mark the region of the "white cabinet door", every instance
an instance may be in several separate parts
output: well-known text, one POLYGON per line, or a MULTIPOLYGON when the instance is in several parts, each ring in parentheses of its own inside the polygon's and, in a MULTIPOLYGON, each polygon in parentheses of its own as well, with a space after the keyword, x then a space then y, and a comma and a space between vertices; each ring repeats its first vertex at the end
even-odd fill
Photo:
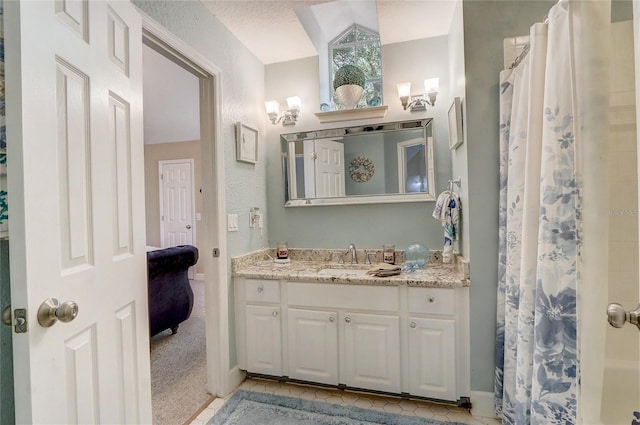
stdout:
POLYGON ((288 374, 289 378, 334 385, 338 384, 338 347, 337 312, 332 312, 292 309, 288 309, 288 374))
POLYGON ((399 316, 350 313, 345 313, 341 321, 344 329, 344 345, 343 368, 340 376, 342 383, 355 388, 363 388, 396 393, 400 393, 400 351, 399 316))
POLYGON ((414 395, 446 400, 456 400, 455 384, 456 380, 455 371, 455 321, 451 319, 441 319, 409 318, 409 359, 410 393, 414 395))
POLYGON ((246 340, 247 362, 247 371, 269 375, 282 376, 282 344, 281 331, 280 306, 265 306, 247 305, 245 310, 246 318, 246 340))

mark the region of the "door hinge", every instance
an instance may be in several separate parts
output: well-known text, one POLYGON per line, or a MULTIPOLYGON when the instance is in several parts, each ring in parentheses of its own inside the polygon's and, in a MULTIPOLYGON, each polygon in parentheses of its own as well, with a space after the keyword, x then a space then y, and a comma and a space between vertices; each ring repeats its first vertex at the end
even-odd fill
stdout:
POLYGON ((315 152, 310 153, 312 154, 310 155, 312 160, 316 160, 318 156, 317 152, 313 151, 315 152))
POLYGON ((27 309, 15 309, 13 313, 13 318, 11 311, 11 304, 2 311, 2 321, 4 324, 9 326, 13 325, 15 333, 27 333, 28 329, 27 316, 27 309))
POLYGON ((218 248, 213 248, 212 253, 213 257, 216 258, 220 257, 220 249, 218 248))
POLYGON ((160 175, 160 179, 163 180, 164 179, 164 175, 162 172, 160 175))

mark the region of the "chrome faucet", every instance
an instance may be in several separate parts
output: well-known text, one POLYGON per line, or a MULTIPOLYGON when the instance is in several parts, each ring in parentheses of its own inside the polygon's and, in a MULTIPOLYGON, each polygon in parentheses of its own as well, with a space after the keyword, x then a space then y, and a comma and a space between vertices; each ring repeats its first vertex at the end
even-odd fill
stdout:
POLYGON ((351 264, 355 264, 359 263, 357 261, 356 249, 355 244, 351 243, 350 243, 348 248, 346 252, 351 254, 351 264))

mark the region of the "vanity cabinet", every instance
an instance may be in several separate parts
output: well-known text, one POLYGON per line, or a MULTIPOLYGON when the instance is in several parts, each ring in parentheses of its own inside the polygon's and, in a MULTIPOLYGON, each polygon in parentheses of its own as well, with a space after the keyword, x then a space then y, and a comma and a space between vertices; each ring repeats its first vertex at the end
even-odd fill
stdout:
POLYGON ((250 372, 330 385, 343 385, 353 388, 419 396, 454 401, 468 392, 468 335, 467 326, 468 288, 422 288, 403 285, 394 286, 261 280, 240 277, 235 279, 236 309, 236 339, 239 369, 250 372))
POLYGON ((237 294, 245 303, 243 310, 243 335, 242 342, 238 348, 242 353, 246 369, 256 373, 278 376, 282 375, 283 371, 282 340, 282 329, 280 299, 280 281, 268 281, 248 279, 244 283, 242 294, 237 294))

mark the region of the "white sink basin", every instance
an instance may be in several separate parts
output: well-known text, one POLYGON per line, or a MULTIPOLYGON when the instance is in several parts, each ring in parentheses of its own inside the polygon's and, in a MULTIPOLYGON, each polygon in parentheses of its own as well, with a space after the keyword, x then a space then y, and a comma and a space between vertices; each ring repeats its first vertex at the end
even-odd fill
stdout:
POLYGON ((346 275, 361 276, 366 276, 367 272, 367 269, 359 269, 337 268, 324 268, 317 272, 320 275, 342 276, 346 275))

